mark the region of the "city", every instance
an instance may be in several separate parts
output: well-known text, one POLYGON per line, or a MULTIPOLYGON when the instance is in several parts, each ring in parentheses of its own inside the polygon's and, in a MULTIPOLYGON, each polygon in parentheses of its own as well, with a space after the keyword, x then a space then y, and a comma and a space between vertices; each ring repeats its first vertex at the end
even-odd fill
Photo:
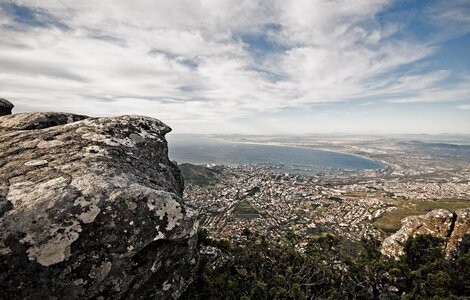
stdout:
MULTIPOLYGON (((192 184, 192 177, 187 175, 184 200, 201 210, 201 227, 207 229, 212 237, 238 242, 246 240, 247 234, 254 233, 267 237, 271 241, 282 244, 288 236, 295 238, 300 251, 311 238, 328 233, 355 240, 370 236, 381 240, 400 228, 400 220, 406 216, 423 213, 435 208, 457 209, 470 206, 470 183, 468 175, 470 165, 465 155, 456 155, 444 157, 434 155, 427 147, 422 150, 396 143, 393 151, 379 151, 384 143, 380 143, 373 148, 369 145, 360 147, 352 147, 342 146, 342 150, 353 149, 351 153, 364 155, 364 153, 384 163, 387 168, 380 170, 364 170, 356 173, 344 172, 309 176, 274 172, 270 166, 262 165, 224 166, 219 165, 211 167, 191 166, 202 172, 211 170, 212 181, 192 184)), ((468 151, 468 147, 462 145, 459 153, 468 151)), ((183 175, 188 166, 182 165, 183 175)))

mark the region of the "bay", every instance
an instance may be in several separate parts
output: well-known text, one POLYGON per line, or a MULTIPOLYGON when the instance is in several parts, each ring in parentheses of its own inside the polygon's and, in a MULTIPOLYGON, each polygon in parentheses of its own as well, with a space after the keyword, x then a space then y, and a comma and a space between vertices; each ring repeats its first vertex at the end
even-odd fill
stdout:
POLYGON ((326 174, 351 173, 356 173, 360 171, 373 169, 377 170, 385 168, 385 165, 379 162, 359 156, 309 148, 230 142, 217 139, 197 136, 185 135, 167 135, 169 147, 169 157, 180 164, 185 163, 212 165, 222 164, 223 165, 242 165, 253 164, 266 166, 275 171, 289 173, 309 175, 326 174))

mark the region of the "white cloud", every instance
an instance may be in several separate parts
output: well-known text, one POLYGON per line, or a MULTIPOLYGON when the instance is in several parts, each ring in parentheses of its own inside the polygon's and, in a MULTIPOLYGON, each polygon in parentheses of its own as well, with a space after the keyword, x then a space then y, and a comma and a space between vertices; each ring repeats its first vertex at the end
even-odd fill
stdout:
MULTIPOLYGON (((397 102, 412 102, 462 100, 468 95, 467 80, 450 89, 439 84, 451 75, 448 71, 433 71, 417 74, 394 74, 393 70, 421 60, 436 52, 435 45, 397 37, 401 25, 396 23, 379 23, 377 15, 391 5, 392 0, 370 1, 327 0, 271 1, 202 0, 198 1, 115 1, 72 1, 28 0, 10 2, 35 12, 41 12, 41 27, 23 23, 4 5, 0 10, 0 89, 3 97, 10 98, 20 110, 66 110, 87 114, 101 115, 131 113, 151 115, 169 122, 219 122, 256 113, 279 111, 286 108, 307 106, 312 103, 338 102, 364 97, 370 97, 397 102), (262 54, 265 46, 274 48, 260 56, 251 47, 259 47, 262 54), (255 37, 252 45, 243 38, 248 35, 255 37)), ((449 18, 442 13, 440 19, 449 18)))

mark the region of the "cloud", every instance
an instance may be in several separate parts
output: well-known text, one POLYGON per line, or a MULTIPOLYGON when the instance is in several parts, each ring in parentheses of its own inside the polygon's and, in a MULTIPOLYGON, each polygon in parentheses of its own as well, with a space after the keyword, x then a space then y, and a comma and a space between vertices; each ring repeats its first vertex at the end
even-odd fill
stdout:
POLYGON ((10 2, 6 2, 4 3, 0 3, 0 8, 10 17, 12 22, 9 24, 13 27, 21 26, 42 27, 57 27, 64 30, 68 30, 68 26, 66 25, 57 18, 50 14, 46 10, 39 8, 33 8, 23 5, 10 2))
MULTIPOLYGON (((234 0, 168 1, 119 1, 113 0, 85 1, 19 0, 2 3, 0 7, 0 88, 3 97, 11 98, 21 110, 68 110, 80 113, 100 115, 136 113, 158 117, 168 122, 222 122, 255 114, 269 113, 321 103, 334 103, 366 98, 370 101, 409 102, 435 102, 465 100, 469 94, 467 78, 460 79, 450 86, 447 82, 453 75, 449 70, 415 70, 414 65, 436 54, 440 46, 434 42, 424 42, 400 35, 404 24, 380 21, 380 16, 395 3, 390 0, 368 1, 327 0, 271 1, 234 0)), ((464 21, 457 5, 430 9, 429 15, 444 28, 456 27, 448 24, 452 19, 464 21)))
POLYGON ((445 39, 453 38, 464 35, 470 32, 470 21, 468 17, 470 14, 470 5, 468 1, 464 0, 454 0, 450 1, 439 1, 434 5, 427 8, 426 12, 429 16, 429 21, 440 29, 436 35, 435 39, 445 39))
POLYGON ((461 105, 457 106, 458 109, 463 110, 470 110, 470 104, 463 104, 465 105, 461 105))

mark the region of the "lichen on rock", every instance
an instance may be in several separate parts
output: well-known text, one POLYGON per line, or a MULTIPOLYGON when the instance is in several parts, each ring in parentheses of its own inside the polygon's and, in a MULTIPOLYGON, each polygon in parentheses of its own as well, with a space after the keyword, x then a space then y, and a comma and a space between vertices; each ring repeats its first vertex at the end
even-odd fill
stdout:
POLYGON ((169 160, 165 135, 171 129, 158 120, 140 116, 97 118, 61 113, 25 113, 0 116, 0 298, 17 299, 40 297, 70 299, 97 298, 118 299, 177 298, 190 282, 196 254, 197 211, 182 201, 183 181, 178 167, 169 160))

